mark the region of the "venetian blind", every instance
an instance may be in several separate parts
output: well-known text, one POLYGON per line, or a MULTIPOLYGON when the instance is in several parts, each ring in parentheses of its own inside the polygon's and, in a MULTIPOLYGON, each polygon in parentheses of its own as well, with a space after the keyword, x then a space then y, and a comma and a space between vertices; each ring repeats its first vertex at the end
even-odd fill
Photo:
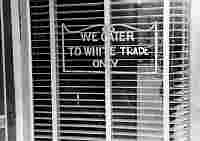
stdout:
MULTIPOLYGON (((58 71, 58 80, 57 84, 58 90, 58 99, 59 103, 58 108, 58 126, 59 140, 64 141, 105 141, 105 85, 103 68, 93 68, 91 63, 94 58, 99 59, 104 58, 103 54, 97 57, 92 55, 87 55, 83 52, 85 48, 104 48, 104 42, 99 42, 95 43, 91 41, 83 41, 80 35, 80 32, 73 33, 73 31, 79 31, 94 25, 104 25, 104 4, 102 0, 86 0, 82 1, 78 0, 69 1, 63 0, 57 0, 55 9, 56 17, 55 22, 56 20, 57 48, 57 59, 58 63, 57 67, 58 71), (73 53, 70 53, 70 49, 72 49, 73 53)), ((84 31, 96 31, 101 32, 102 26, 101 28, 95 27, 84 31)))
POLYGON ((32 51, 32 67, 33 89, 33 94, 32 99, 33 97, 34 119, 34 140, 37 141, 51 141, 52 139, 52 105, 51 96, 52 98, 51 89, 51 73, 50 50, 50 26, 49 11, 49 1, 47 0, 30 0, 31 28, 32 51))

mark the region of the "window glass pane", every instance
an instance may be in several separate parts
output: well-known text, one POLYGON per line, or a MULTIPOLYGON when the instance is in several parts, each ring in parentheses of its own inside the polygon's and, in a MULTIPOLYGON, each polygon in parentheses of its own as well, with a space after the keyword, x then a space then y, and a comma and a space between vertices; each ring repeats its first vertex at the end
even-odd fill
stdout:
POLYGON ((57 16, 56 23, 58 35, 57 38, 58 45, 57 46, 57 61, 59 59, 57 81, 59 107, 59 121, 60 125, 59 130, 59 139, 90 140, 105 140, 105 116, 104 75, 104 67, 99 61, 103 62, 104 58, 104 42, 97 40, 102 32, 104 24, 104 0, 77 0, 73 1, 57 0, 57 7, 56 12, 57 16))
MULTIPOLYGON (((81 140, 82 141, 104 141, 106 137, 106 114, 105 88, 107 88, 105 80, 105 57, 104 53, 105 49, 105 34, 110 35, 111 63, 111 88, 111 107, 112 137, 113 141, 164 141, 163 122, 163 100, 164 94, 163 81, 163 66, 164 62, 163 49, 163 35, 164 31, 163 26, 163 6, 164 0, 111 0, 110 10, 111 24, 110 33, 105 33, 104 23, 105 17, 104 0, 56 0, 54 9, 55 15, 54 21, 55 25, 56 53, 56 80, 52 80, 51 41, 50 25, 49 0, 30 0, 31 12, 32 66, 34 113, 34 135, 35 140, 52 140, 53 131, 52 108, 52 95, 56 94, 57 99, 58 139, 62 141, 68 140, 73 141, 81 140), (52 94, 52 82, 56 82, 56 92, 52 94)), ((188 124, 184 121, 189 118, 182 116, 188 112, 189 94, 189 39, 188 6, 186 2, 182 0, 170 0, 170 20, 169 31, 169 44, 170 60, 169 68, 170 94, 170 141, 186 138, 185 134, 188 124), (177 128, 183 130, 184 136, 180 137, 177 128)))
POLYGON ((163 0, 158 0, 112 0, 111 19, 112 25, 114 26, 115 32, 121 32, 121 34, 125 34, 120 41, 112 41, 112 46, 114 46, 118 53, 111 58, 118 60, 118 66, 112 69, 112 114, 113 120, 112 131, 113 139, 119 140, 146 141, 163 141, 162 110, 162 67, 161 67, 163 55, 162 48, 162 35, 161 33, 163 25, 163 0))

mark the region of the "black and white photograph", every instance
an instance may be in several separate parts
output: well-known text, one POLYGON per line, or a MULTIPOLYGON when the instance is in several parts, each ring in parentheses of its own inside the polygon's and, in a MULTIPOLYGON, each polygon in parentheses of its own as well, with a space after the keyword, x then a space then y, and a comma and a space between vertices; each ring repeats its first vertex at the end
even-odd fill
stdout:
POLYGON ((200 28, 200 1, 196 0, 0 0, 0 141, 200 141, 200 28))

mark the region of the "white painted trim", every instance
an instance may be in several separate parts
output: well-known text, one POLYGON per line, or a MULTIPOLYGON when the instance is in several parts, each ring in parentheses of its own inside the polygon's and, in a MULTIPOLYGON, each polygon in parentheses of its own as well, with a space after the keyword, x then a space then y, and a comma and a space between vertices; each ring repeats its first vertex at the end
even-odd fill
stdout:
POLYGON ((53 135, 53 141, 58 141, 58 123, 57 106, 57 87, 56 80, 57 76, 56 72, 57 74, 56 55, 56 46, 55 29, 55 1, 53 0, 49 0, 49 5, 50 23, 50 42, 51 60, 51 83, 52 101, 52 117, 53 135))
POLYGON ((65 65, 65 46, 64 35, 64 31, 66 27, 64 23, 60 26, 62 26, 62 62, 63 72, 66 72, 65 65))
POLYGON ((163 98, 163 127, 164 137, 164 141, 170 141, 170 128, 169 123, 170 125, 169 116, 169 103, 170 105, 169 96, 170 92, 169 79, 169 69, 170 65, 169 63, 170 55, 169 40, 170 16, 170 0, 163 0, 164 4, 163 13, 164 13, 163 20, 163 60, 164 58, 163 67, 163 91, 164 89, 163 98))
MULTIPOLYGON (((188 40, 189 44, 189 63, 192 64, 192 50, 193 52, 192 47, 192 26, 191 28, 193 20, 191 16, 191 12, 192 4, 193 1, 192 0, 188 0, 189 5, 187 10, 189 11, 188 15, 186 15, 190 18, 188 18, 189 22, 189 32, 190 34, 188 35, 189 41, 188 40)), ((189 99, 189 103, 190 107, 189 105, 190 110, 189 119, 189 131, 188 140, 191 141, 192 141, 193 137, 192 139, 192 131, 191 133, 192 129, 191 131, 192 127, 192 91, 193 93, 192 88, 192 75, 190 75, 190 80, 189 83, 190 87, 188 88, 190 88, 189 99)), ((192 73, 192 68, 190 64, 190 74, 192 73)))
POLYGON ((29 62, 28 66, 29 76, 28 75, 29 79, 29 84, 30 92, 29 90, 30 95, 29 93, 30 97, 29 99, 30 105, 30 111, 29 113, 31 114, 30 118, 30 122, 31 128, 29 129, 30 131, 30 139, 28 140, 33 141, 34 141, 34 114, 33 97, 33 85, 32 81, 33 83, 32 72, 32 52, 31 35, 31 21, 30 17, 31 19, 30 8, 30 0, 24 0, 26 3, 26 8, 25 10, 27 14, 26 15, 27 25, 27 29, 28 37, 27 35, 28 49, 28 64, 29 62))
POLYGON ((24 121, 23 116, 23 87, 22 78, 23 74, 22 65, 22 57, 21 53, 22 53, 21 49, 20 38, 20 33, 19 14, 19 1, 17 0, 12 0, 10 1, 11 7, 11 13, 12 31, 12 38, 13 52, 13 56, 14 74, 15 94, 15 98, 16 114, 16 140, 19 141, 24 141, 23 126, 24 128, 23 121, 24 121))
POLYGON ((112 100, 111 91, 111 69, 110 60, 111 62, 110 53, 110 49, 111 45, 109 33, 110 33, 111 19, 111 11, 110 7, 111 5, 111 1, 109 0, 104 0, 104 15, 105 33, 105 107, 106 125, 106 141, 112 141, 112 105, 111 98, 112 100))
POLYGON ((4 107, 5 105, 4 110, 5 114, 4 118, 5 122, 4 129, 5 127, 5 141, 8 141, 8 123, 7 116, 8 118, 7 114, 8 116, 7 109, 7 99, 6 84, 6 77, 5 72, 6 74, 5 66, 5 62, 6 64, 5 59, 5 46, 4 31, 4 25, 3 10, 3 0, 0 0, 0 4, 1 16, 1 27, 2 43, 2 49, 3 65, 3 83, 4 89, 3 87, 4 91, 4 107))
POLYGON ((154 29, 155 27, 154 32, 154 36, 155 40, 154 38, 155 53, 155 73, 158 73, 158 24, 156 21, 154 24, 154 29))

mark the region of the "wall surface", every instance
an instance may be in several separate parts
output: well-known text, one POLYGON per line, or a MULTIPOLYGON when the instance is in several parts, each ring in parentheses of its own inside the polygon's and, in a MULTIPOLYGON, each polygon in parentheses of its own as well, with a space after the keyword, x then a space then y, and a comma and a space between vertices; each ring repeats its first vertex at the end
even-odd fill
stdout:
POLYGON ((198 0, 193 0, 192 3, 192 141, 199 141, 200 137, 199 131, 200 131, 200 93, 200 55, 199 57, 200 49, 200 9, 199 11, 200 1, 198 0))

